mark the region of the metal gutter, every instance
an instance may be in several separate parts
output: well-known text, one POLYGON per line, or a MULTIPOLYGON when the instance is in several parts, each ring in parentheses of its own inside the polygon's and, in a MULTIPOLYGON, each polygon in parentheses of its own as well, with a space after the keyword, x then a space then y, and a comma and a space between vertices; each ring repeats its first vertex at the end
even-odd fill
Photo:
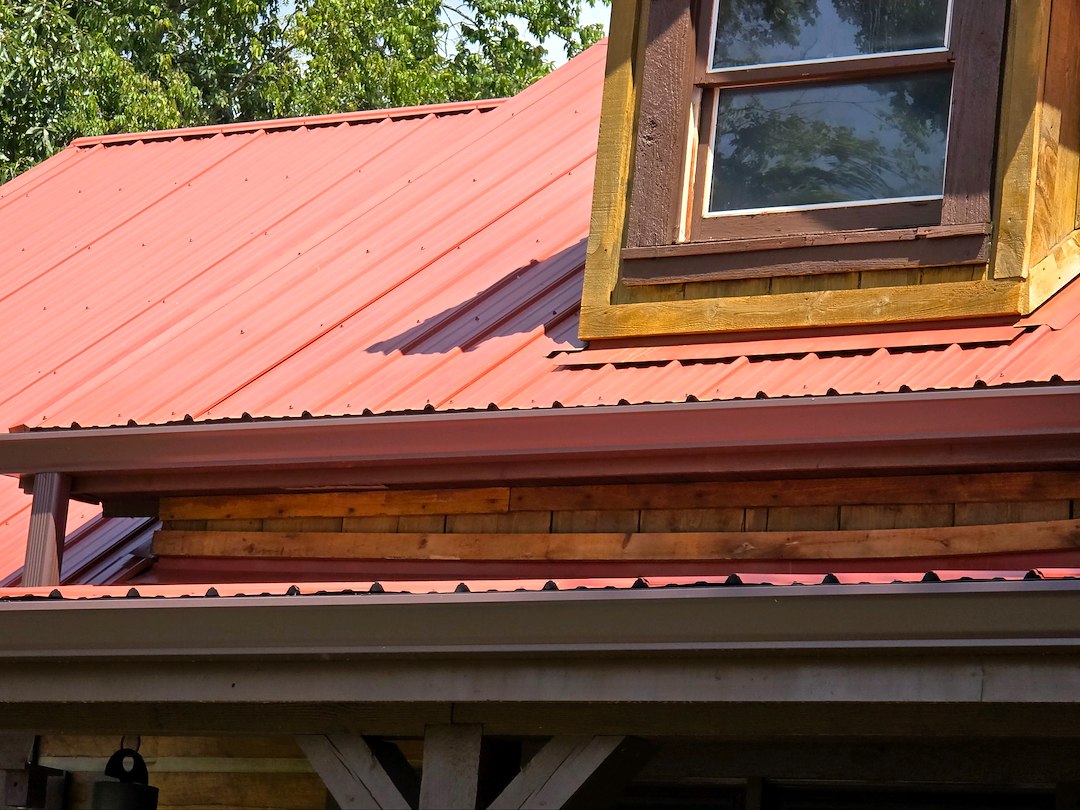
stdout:
POLYGON ((264 491, 402 484, 468 484, 493 481, 631 480, 659 476, 813 475, 841 471, 947 471, 1080 466, 1080 385, 1042 387, 605 407, 439 413, 37 431, 0 436, 0 473, 59 472, 73 476, 72 494, 97 497, 178 492, 264 491))
POLYGON ((430 594, 338 594, 318 596, 56 599, 0 601, 0 662, 65 659, 274 659, 441 656, 642 653, 890 651, 899 652, 1038 649, 1043 655, 1055 649, 1080 651, 1080 580, 784 587, 681 587, 647 590, 605 590, 430 594))
MULTIPOLYGON (((307 733, 339 725, 372 733, 402 733, 440 716, 469 717, 504 732, 550 734, 556 720, 572 730, 590 727, 589 713, 608 713, 603 725, 614 733, 673 733, 673 721, 714 736, 735 713, 756 705, 768 714, 785 705, 820 706, 819 713, 799 716, 814 728, 840 734, 845 724, 880 725, 884 712, 930 711, 935 719, 968 705, 989 723, 1002 724, 987 708, 1030 714, 1025 732, 1046 735, 1056 722, 1074 733, 1080 686, 1080 587, 1077 581, 807 588, 696 588, 661 591, 239 598, 56 600, 0 604, 0 715, 10 728, 133 728, 161 732, 254 729, 307 733), (560 705, 571 712, 558 721, 560 705)), ((785 730, 798 719, 784 715, 785 730)))

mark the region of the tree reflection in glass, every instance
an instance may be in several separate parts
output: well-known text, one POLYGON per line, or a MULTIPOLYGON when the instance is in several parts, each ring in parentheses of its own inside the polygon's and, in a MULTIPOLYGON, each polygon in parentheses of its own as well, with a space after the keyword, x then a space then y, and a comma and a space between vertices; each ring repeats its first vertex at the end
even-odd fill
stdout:
POLYGON ((718 94, 709 213, 942 196, 951 85, 951 72, 939 72, 858 81, 830 82, 778 87, 725 90, 718 94))
POLYGON ((713 69, 836 58, 944 47, 949 0, 714 0, 717 4, 714 48, 711 65, 713 69))

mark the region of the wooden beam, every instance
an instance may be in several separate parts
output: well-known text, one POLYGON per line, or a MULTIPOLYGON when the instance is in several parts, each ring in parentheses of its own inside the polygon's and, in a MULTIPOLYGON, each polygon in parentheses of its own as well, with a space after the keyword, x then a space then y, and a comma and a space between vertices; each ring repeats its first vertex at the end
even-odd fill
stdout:
POLYGON ((1050 2, 1028 4, 1022 14, 1015 4, 1010 15, 1002 93, 1002 108, 999 116, 996 188, 998 192, 994 212, 995 242, 990 271, 993 279, 1019 278, 1026 275, 1030 258, 1038 162, 1038 143, 1050 20, 1050 2))
POLYGON ((621 736, 563 736, 553 738, 532 758, 521 772, 491 804, 488 810, 527 810, 543 808, 602 807, 616 797, 644 764, 651 752, 651 746, 640 740, 621 736))
POLYGON ((467 489, 381 491, 276 495, 180 497, 162 499, 159 513, 162 520, 219 519, 254 519, 308 517, 358 517, 406 515, 501 513, 508 510, 509 489, 504 486, 467 489))
POLYGON ((295 739, 321 778, 341 810, 411 810, 411 806, 363 738, 353 734, 333 735, 300 735, 295 739))
POLYGON ((428 727, 425 732, 419 810, 475 810, 478 792, 482 727, 478 725, 440 725, 428 727))
POLYGON ((158 532, 152 550, 159 556, 238 557, 318 559, 557 560, 749 560, 887 558, 936 557, 1026 551, 1064 550, 1080 547, 1080 520, 1045 521, 945 527, 828 531, 634 532, 485 534, 276 533, 268 532, 158 532))
POLYGON ((21 582, 24 587, 36 587, 60 584, 60 578, 67 519, 70 483, 69 477, 59 473, 50 472, 35 474, 33 496, 27 546, 21 582))
POLYGON ((582 295, 583 303, 596 309, 610 306, 612 292, 617 282, 629 192, 634 143, 633 128, 636 116, 641 64, 644 54, 644 37, 639 37, 639 24, 645 4, 634 0, 613 0, 611 5, 610 32, 606 60, 590 228, 582 295))
POLYGON ((604 305, 588 304, 584 298, 580 315, 580 338, 589 340, 646 335, 680 335, 730 331, 940 320, 994 315, 1019 314, 1023 286, 1017 278, 1004 280, 951 282, 922 286, 827 290, 680 301, 665 301, 604 305))
POLYGON ((580 486, 512 487, 510 495, 510 511, 562 510, 685 509, 732 507, 773 507, 843 505, 953 504, 967 502, 1026 501, 1080 498, 1080 472, 1012 472, 951 475, 893 476, 843 478, 644 484, 613 484, 580 486))

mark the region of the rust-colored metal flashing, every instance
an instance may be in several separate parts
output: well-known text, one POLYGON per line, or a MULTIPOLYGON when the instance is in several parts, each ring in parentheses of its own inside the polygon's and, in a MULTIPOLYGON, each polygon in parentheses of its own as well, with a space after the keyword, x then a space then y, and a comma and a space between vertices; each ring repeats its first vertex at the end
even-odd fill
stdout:
POLYGON ((28 475, 49 471, 71 474, 73 495, 107 498, 121 495, 182 492, 273 491, 277 489, 405 484, 462 485, 491 481, 636 479, 656 476, 822 475, 835 471, 979 470, 1080 465, 1080 385, 901 394, 559 409, 422 414, 39 431, 0 436, 0 472, 28 475))

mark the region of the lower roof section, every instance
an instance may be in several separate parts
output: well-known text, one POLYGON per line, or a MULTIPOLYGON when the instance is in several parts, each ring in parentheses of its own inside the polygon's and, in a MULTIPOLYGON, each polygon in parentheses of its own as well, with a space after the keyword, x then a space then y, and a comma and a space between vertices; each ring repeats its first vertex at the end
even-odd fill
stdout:
POLYGON ((482 722, 489 733, 657 733, 763 734, 731 725, 758 713, 792 734, 808 724, 832 734, 931 730, 952 713, 969 725, 950 724, 952 734, 998 727, 998 734, 1074 735, 1080 689, 1080 580, 764 588, 692 588, 431 594, 347 594, 159 599, 34 600, 0 602, 0 663, 5 669, 0 705, 7 728, 129 730, 153 732, 264 730, 325 733, 344 726, 365 733, 412 733, 428 722, 482 722), (1002 730, 1006 715, 1018 722, 1002 730))

